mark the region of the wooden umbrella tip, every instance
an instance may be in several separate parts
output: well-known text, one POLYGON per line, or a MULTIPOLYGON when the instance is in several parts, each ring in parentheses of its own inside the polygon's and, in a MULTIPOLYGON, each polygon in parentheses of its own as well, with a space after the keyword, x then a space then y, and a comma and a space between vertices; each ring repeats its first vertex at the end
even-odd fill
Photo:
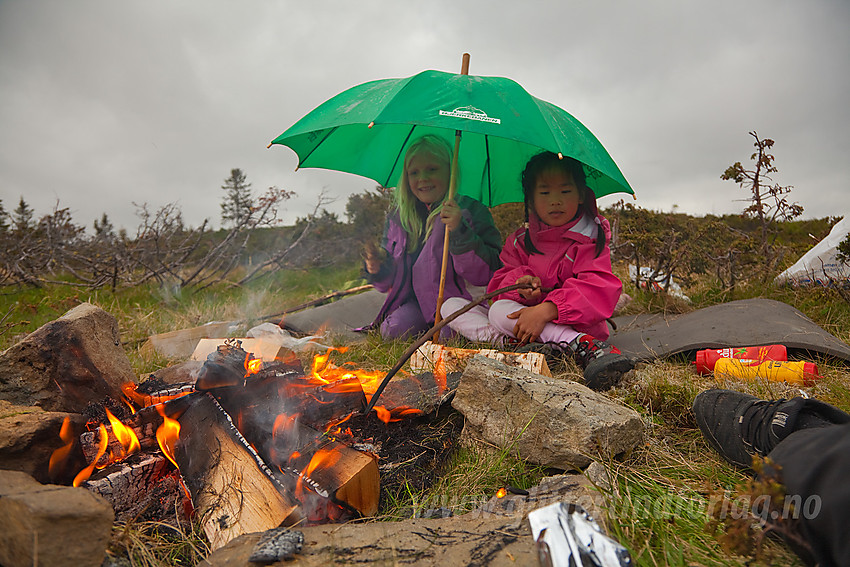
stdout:
POLYGON ((273 143, 274 142, 270 142, 267 146, 267 149, 269 149, 273 143))
POLYGON ((560 152, 558 152, 558 158, 559 160, 563 160, 563 154, 560 152))
POLYGON ((373 121, 368 124, 368 128, 370 129, 374 126, 374 122, 373 121))

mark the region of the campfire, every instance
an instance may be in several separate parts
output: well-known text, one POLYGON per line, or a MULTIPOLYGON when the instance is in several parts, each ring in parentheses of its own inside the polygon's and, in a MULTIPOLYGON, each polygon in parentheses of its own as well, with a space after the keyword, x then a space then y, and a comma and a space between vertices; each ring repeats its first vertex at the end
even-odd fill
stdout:
MULTIPOLYGON (((51 458, 50 468, 61 466, 72 453, 82 451, 87 464, 72 481, 109 499, 119 520, 178 509, 185 517, 198 517, 214 550, 241 534, 280 526, 311 525, 344 521, 377 513, 380 488, 377 449, 362 432, 363 412, 384 375, 330 362, 333 350, 315 357, 307 371, 293 354, 268 361, 245 351, 239 340, 229 340, 208 356, 193 383, 166 385, 156 380, 124 384, 122 400, 91 408, 87 430, 77 437, 67 422, 61 433, 64 444, 51 458)), ((424 412, 403 402, 404 396, 386 395, 374 409, 379 419, 387 424, 424 412)), ((446 375, 436 371, 431 377, 438 390, 445 389, 446 375)))

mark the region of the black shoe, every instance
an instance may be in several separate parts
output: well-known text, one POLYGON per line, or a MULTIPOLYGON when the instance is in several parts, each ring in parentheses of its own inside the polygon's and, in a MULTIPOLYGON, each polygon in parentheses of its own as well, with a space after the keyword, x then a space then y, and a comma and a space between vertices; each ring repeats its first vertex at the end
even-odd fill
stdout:
POLYGON ((850 415, 830 405, 818 400, 799 397, 767 401, 739 392, 713 388, 697 395, 693 403, 693 411, 700 429, 709 445, 729 462, 744 469, 752 466, 754 456, 765 456, 780 442, 793 432, 802 429, 850 422, 850 415))
POLYGON ((597 391, 606 390, 618 384, 623 375, 634 367, 634 362, 628 357, 622 354, 618 348, 598 340, 587 334, 583 334, 570 343, 560 342, 530 343, 517 349, 517 352, 538 352, 544 355, 550 367, 564 358, 573 358, 583 371, 584 384, 590 388, 597 391))
POLYGON ((618 384, 624 374, 634 368, 634 362, 616 347, 586 334, 582 334, 570 344, 571 349, 579 366, 583 369, 584 381, 589 388, 599 391, 606 390, 618 384))

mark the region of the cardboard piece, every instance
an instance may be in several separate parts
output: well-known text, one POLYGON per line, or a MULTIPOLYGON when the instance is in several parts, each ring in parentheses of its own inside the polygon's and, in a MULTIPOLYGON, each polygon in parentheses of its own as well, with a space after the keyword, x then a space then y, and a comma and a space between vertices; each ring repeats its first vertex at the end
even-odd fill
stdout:
POLYGON ((149 353, 154 351, 170 358, 184 358, 190 356, 200 340, 204 338, 226 338, 235 322, 212 322, 201 326, 149 336, 141 348, 142 353, 149 353))

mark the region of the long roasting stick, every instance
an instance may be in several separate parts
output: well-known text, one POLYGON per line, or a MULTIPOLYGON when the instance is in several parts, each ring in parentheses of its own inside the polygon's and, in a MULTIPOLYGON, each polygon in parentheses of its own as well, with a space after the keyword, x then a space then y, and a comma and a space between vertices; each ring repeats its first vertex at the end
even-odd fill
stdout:
MULTIPOLYGON (((435 325, 440 323, 441 317, 441 308, 444 298, 445 282, 447 273, 447 269, 449 249, 449 239, 450 231, 447 224, 445 229, 442 258, 441 271, 435 317, 435 325)), ((461 131, 456 129, 450 176, 450 183, 448 191, 448 200, 454 200, 456 195, 458 179, 458 157, 461 140, 461 131)), ((470 57, 468 53, 463 53, 462 62, 461 75, 468 75, 469 63, 470 57)), ((434 343, 439 343, 439 336, 435 334, 432 339, 434 343)))
MULTIPOLYGON (((523 288, 533 288, 532 284, 528 283, 516 284, 502 288, 486 294, 472 301, 462 308, 437 323, 428 331, 408 348, 397 363, 387 374, 371 397, 369 402, 363 411, 364 416, 372 410, 381 394, 391 379, 418 348, 434 336, 436 336, 442 328, 455 319, 468 311, 474 307, 484 302, 503 293, 523 288)), ((542 288, 543 292, 551 291, 551 288, 542 288)))

